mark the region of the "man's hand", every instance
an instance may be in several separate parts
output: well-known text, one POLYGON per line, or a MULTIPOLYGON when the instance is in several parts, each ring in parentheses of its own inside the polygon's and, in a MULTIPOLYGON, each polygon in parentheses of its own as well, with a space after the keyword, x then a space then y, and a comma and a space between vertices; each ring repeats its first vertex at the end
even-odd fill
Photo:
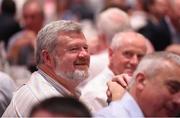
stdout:
POLYGON ((130 82, 131 78, 128 74, 123 74, 119 75, 118 75, 114 77, 112 77, 114 78, 107 83, 108 88, 107 93, 108 100, 107 101, 109 102, 117 100, 121 98, 125 91, 125 90, 128 86, 129 82, 130 82))
POLYGON ((116 82, 124 88, 127 88, 130 81, 132 77, 127 74, 119 74, 121 75, 114 76, 112 79, 113 82, 116 82))

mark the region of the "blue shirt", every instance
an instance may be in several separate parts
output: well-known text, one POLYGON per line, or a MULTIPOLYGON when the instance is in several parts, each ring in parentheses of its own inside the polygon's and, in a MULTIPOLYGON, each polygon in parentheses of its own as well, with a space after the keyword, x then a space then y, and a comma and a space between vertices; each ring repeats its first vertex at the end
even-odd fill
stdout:
POLYGON ((101 117, 116 118, 116 117, 119 118, 123 117, 124 118, 131 118, 133 117, 144 118, 144 116, 139 106, 132 96, 127 92, 126 92, 124 96, 123 96, 121 100, 111 102, 109 106, 101 110, 97 113, 96 112, 95 117, 101 117))

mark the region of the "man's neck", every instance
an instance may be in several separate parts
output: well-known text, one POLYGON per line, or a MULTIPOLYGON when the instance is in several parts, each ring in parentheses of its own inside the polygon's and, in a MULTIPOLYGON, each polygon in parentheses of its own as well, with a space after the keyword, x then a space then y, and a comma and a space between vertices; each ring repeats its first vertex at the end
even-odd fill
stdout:
POLYGON ((75 93, 75 89, 77 86, 79 82, 76 80, 65 79, 57 75, 53 70, 53 69, 50 68, 43 64, 39 64, 41 65, 38 65, 39 70, 40 69, 49 76, 64 87, 65 88, 68 90, 73 94, 71 95, 77 97, 75 93))

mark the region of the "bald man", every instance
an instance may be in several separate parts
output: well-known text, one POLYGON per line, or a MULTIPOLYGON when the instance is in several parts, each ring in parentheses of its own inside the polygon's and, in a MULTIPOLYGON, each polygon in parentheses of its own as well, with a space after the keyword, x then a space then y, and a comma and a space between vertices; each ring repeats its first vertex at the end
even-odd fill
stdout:
POLYGON ((133 73, 142 57, 146 54, 147 49, 146 45, 146 41, 147 39, 141 35, 135 32, 131 31, 125 31, 127 32, 122 32, 118 33, 113 37, 112 42, 108 50, 110 64, 97 76, 87 83, 87 84, 84 88, 80 99, 84 101, 89 106, 91 111, 94 112, 108 105, 107 100, 106 92, 107 90, 107 82, 112 79, 115 75, 118 75, 126 78, 130 78, 130 77, 133 73))
POLYGON ((140 118, 151 117, 179 117, 180 113, 180 77, 179 79, 180 73, 180 56, 172 53, 166 52, 157 52, 144 56, 144 57, 140 62, 137 67, 133 74, 131 84, 130 82, 129 87, 128 89, 121 99, 111 102, 109 106, 104 109, 99 111, 96 115, 98 118, 101 117, 105 118, 105 117, 109 118, 113 117, 114 118, 131 118, 136 117, 140 118))

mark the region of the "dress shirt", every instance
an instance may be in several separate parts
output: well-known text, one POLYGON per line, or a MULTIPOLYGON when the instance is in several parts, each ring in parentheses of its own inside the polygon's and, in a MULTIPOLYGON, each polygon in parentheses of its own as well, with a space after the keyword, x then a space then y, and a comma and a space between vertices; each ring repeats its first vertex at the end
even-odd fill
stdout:
POLYGON ((57 96, 63 96, 70 95, 70 92, 62 86, 55 81, 41 70, 38 70, 32 74, 30 80, 17 91, 14 95, 10 104, 6 110, 3 115, 3 117, 25 117, 29 116, 29 113, 33 106, 42 100, 50 97, 57 96))
POLYGON ((13 94, 13 93, 16 89, 16 86, 14 82, 10 77, 10 76, 5 73, 1 72, 0 73, 0 116, 2 115, 9 104, 12 98, 13 94))
POLYGON ((107 97, 106 93, 107 89, 107 82, 112 79, 112 78, 114 75, 112 71, 107 67, 98 75, 98 76, 94 78, 85 85, 84 88, 81 88, 81 92, 79 93, 81 93, 80 100, 81 100, 88 106, 91 111, 91 112, 95 112, 108 105, 107 102, 107 97))
POLYGON ((133 97, 127 92, 126 92, 123 97, 119 100, 117 101, 111 102, 109 106, 101 110, 95 114, 95 117, 99 117, 116 118, 132 118, 136 117, 140 118, 144 118, 144 116, 139 106, 133 97))
POLYGON ((109 63, 108 50, 104 50, 106 51, 103 51, 97 54, 91 55, 90 59, 89 74, 90 75, 88 79, 91 79, 95 77, 101 72, 103 71, 106 66, 108 66, 109 63))

